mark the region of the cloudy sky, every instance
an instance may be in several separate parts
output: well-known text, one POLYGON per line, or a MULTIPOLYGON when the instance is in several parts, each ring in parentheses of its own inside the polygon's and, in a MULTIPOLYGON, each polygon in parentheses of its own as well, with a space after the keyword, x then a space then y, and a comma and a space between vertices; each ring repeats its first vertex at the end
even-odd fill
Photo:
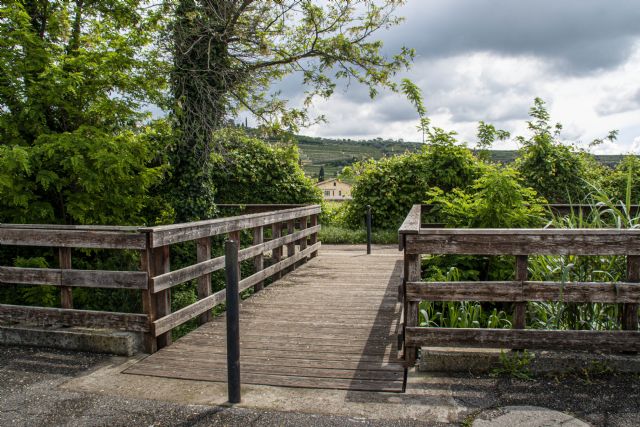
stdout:
MULTIPOLYGON (((617 143, 605 143, 592 151, 602 153, 640 153, 640 0, 410 0, 397 12, 407 20, 398 27, 379 35, 385 44, 385 50, 392 53, 404 45, 415 49, 417 54, 412 69, 398 77, 409 77, 422 89, 433 125, 459 132, 460 139, 474 145, 477 121, 483 120, 516 134, 525 134, 528 111, 536 96, 546 100, 553 119, 564 124, 563 138, 586 145, 595 138, 606 136, 609 130, 618 129, 620 133, 617 143)), ((417 141, 421 138, 415 129, 417 120, 414 108, 399 94, 383 93, 372 102, 365 89, 352 86, 347 90, 341 89, 330 99, 316 102, 314 109, 317 114, 325 114, 329 122, 303 130, 304 134, 325 137, 363 138, 382 137, 417 141)), ((302 87, 285 82, 292 104, 298 101, 302 87)), ((516 144, 511 140, 495 148, 516 148, 516 144)))

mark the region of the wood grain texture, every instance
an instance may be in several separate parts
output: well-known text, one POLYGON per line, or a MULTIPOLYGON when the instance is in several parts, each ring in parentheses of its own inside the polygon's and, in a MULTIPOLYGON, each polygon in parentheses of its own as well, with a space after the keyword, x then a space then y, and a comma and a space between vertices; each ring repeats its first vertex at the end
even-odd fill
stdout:
POLYGON ((409 234, 418 234, 420 230, 421 225, 422 205, 413 205, 407 216, 398 231, 398 235, 399 251, 404 249, 405 240, 404 235, 409 234))
MULTIPOLYGON (((240 314, 241 367, 243 384, 257 384, 292 387, 401 392, 404 387, 404 368, 395 351, 395 343, 400 309, 395 292, 400 282, 402 266, 401 254, 393 249, 383 256, 364 256, 364 246, 362 252, 345 251, 337 256, 332 255, 324 256, 321 249, 319 256, 242 302, 240 314)), ((226 382, 226 358, 225 316, 222 315, 124 371, 132 374, 226 382)), ((289 258, 280 259, 279 264, 295 262, 320 248, 319 241, 289 258)), ((342 249, 333 247, 331 253, 342 249)))
POLYGON ((147 272, 119 271, 89 270, 70 270, 35 268, 0 267, 0 284, 46 285, 74 287, 130 289, 147 289, 147 272))
POLYGON ((25 322, 45 326, 76 326, 106 328, 145 332, 149 330, 147 316, 143 314, 136 314, 105 312, 99 311, 81 310, 5 305, 0 305, 0 320, 25 322))
POLYGON ((626 351, 640 351, 640 332, 634 331, 570 331, 566 330, 560 331, 555 330, 487 329, 475 328, 471 329, 441 328, 419 328, 412 327, 405 330, 407 344, 434 347, 467 347, 517 349, 579 350, 592 350, 621 352, 626 351))
POLYGON ((187 223, 145 228, 139 230, 151 233, 151 243, 152 247, 157 247, 211 236, 218 235, 255 227, 269 225, 290 220, 309 215, 315 214, 319 214, 321 209, 319 205, 308 206, 290 209, 278 210, 272 212, 264 213, 251 214, 228 218, 224 218, 187 223))
POLYGON ((80 248, 128 249, 145 249, 146 245, 146 238, 145 233, 92 230, 77 230, 36 228, 32 229, 20 228, 6 228, 0 228, 0 245, 39 246, 62 247, 71 248, 75 247, 80 248))
POLYGON ((557 301, 581 303, 588 302, 615 303, 640 303, 640 286, 629 282, 608 283, 602 282, 560 282, 510 281, 496 282, 412 282, 407 284, 407 299, 414 301, 481 301, 494 302, 557 301))
POLYGON ((419 254, 459 254, 482 255, 527 255, 531 254, 560 255, 640 255, 640 230, 590 229, 435 229, 421 228, 419 235, 410 234, 405 236, 405 248, 408 253, 419 254))

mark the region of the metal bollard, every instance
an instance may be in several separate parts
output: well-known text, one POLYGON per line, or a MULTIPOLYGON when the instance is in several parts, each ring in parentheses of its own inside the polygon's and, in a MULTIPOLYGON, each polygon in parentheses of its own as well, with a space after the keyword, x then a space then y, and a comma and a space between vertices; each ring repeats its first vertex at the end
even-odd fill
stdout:
POLYGON ((241 402, 240 359, 239 324, 239 304, 240 300, 239 291, 239 264, 238 262, 239 242, 235 240, 227 240, 225 244, 226 297, 227 311, 226 325, 227 327, 227 360, 228 382, 228 401, 233 404, 241 402))
POLYGON ((367 254, 371 254, 371 224, 372 220, 371 211, 371 206, 367 204, 366 209, 367 209, 366 213, 366 217, 367 239, 367 254))

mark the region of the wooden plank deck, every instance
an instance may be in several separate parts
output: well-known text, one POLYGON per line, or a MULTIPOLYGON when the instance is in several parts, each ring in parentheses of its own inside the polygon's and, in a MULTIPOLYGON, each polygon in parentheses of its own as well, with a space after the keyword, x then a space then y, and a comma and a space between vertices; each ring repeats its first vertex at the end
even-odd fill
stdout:
MULTIPOLYGON (((405 373, 401 361, 397 359, 396 338, 401 306, 397 303, 397 290, 401 280, 402 254, 395 248, 374 250, 372 255, 366 255, 364 245, 358 246, 322 246, 319 256, 242 303, 240 312, 241 362, 241 378, 243 384, 295 387, 397 392, 404 391, 405 373)), ((142 360, 124 372, 131 374, 198 380, 226 382, 226 361, 225 316, 220 316, 180 339, 173 344, 142 360)))

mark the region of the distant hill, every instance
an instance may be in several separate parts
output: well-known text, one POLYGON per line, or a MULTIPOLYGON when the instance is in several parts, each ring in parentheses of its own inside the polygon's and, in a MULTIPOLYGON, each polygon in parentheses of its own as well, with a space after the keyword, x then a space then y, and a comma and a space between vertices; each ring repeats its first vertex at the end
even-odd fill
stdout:
MULTIPOLYGON (((407 151, 414 152, 420 150, 422 143, 397 140, 387 140, 380 138, 368 140, 335 139, 321 138, 298 135, 296 137, 300 153, 303 169, 308 176, 317 178, 321 166, 323 166, 326 178, 336 177, 343 167, 358 161, 371 158, 376 159, 386 156, 401 154, 407 151)), ((507 163, 513 162, 517 156, 517 150, 490 150, 491 159, 496 162, 507 163)), ((607 166, 614 167, 622 159, 624 155, 595 155, 596 159, 607 166)))

